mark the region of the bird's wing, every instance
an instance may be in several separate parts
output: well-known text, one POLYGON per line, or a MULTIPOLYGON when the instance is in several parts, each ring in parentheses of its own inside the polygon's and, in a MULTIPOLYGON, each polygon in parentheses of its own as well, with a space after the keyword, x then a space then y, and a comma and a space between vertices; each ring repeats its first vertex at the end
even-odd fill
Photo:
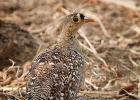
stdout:
MULTIPOLYGON (((52 62, 48 60, 47 62, 47 60, 45 61, 45 60, 43 61, 41 56, 37 58, 32 64, 32 69, 31 67, 29 78, 30 76, 27 86, 28 87, 27 90, 28 95, 26 96, 29 98, 34 98, 30 100, 35 100, 33 99, 38 98, 42 96, 43 96, 44 100, 48 97, 49 99, 52 93, 55 97, 55 95, 60 95, 56 91, 60 91, 65 87, 61 84, 64 84, 65 77, 64 73, 66 73, 65 68, 63 68, 63 63, 59 63, 55 64, 52 62), (37 92, 34 91, 39 91, 37 92)), ((46 55, 45 57, 47 57, 46 55)))
POLYGON ((32 75, 37 74, 35 71, 43 69, 47 66, 50 66, 48 63, 50 53, 48 49, 47 51, 43 52, 44 53, 38 54, 40 55, 36 57, 33 61, 31 65, 31 67, 29 71, 29 76, 32 75), (35 73, 34 74, 34 72, 35 72, 35 73))
POLYGON ((45 58, 46 57, 48 56, 44 56, 43 52, 42 54, 35 59, 32 64, 31 68, 29 72, 29 81, 27 83, 27 94, 26 98, 29 98, 31 100, 39 99, 40 100, 41 97, 43 100, 47 100, 45 99, 49 98, 51 92, 51 88, 53 84, 52 77, 53 77, 52 75, 54 74, 51 74, 53 71, 54 64, 50 62, 50 64, 47 60, 49 59, 45 58))

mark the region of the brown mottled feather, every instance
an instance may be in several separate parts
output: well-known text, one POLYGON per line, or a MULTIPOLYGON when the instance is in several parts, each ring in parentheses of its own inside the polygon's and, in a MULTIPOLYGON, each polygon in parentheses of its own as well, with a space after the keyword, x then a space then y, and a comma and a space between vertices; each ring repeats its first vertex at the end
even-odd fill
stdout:
POLYGON ((75 96, 77 93, 79 89, 81 80, 79 69, 79 67, 83 67, 84 63, 82 56, 77 52, 75 50, 69 49, 62 49, 54 48, 56 49, 46 51, 46 53, 42 53, 42 55, 38 57, 38 58, 34 60, 30 74, 30 79, 28 84, 28 88, 29 87, 31 88, 26 91, 30 94, 28 96, 29 100, 34 100, 34 97, 38 98, 37 100, 40 98, 42 98, 42 100, 45 100, 49 98, 53 98, 53 100, 72 100, 75 96), (36 87, 36 91, 34 91, 35 89, 36 87), (33 99, 30 98, 32 97, 33 99), (65 99, 60 99, 63 98, 65 99), (36 92, 37 91, 39 92, 36 92), (57 91, 59 92, 56 92, 57 91))

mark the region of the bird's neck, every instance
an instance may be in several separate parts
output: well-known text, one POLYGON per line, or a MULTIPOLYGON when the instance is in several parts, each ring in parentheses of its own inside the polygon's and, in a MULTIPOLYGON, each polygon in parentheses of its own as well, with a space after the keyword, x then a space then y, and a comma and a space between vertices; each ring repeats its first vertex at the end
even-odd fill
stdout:
POLYGON ((73 33, 75 32, 72 33, 68 32, 69 33, 64 32, 66 33, 62 33, 60 36, 60 39, 59 44, 64 47, 68 48, 72 48, 77 49, 79 46, 79 44, 76 36, 77 32, 73 33))

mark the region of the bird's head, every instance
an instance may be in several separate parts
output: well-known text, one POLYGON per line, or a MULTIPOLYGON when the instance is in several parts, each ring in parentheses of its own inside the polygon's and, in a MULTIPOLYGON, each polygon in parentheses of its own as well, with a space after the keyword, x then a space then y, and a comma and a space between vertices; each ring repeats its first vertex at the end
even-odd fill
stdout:
POLYGON ((90 22, 94 22, 94 20, 87 17, 83 14, 81 13, 73 13, 75 14, 71 14, 65 17, 64 20, 62 30, 63 33, 71 35, 74 33, 76 33, 81 26, 85 23, 90 22))

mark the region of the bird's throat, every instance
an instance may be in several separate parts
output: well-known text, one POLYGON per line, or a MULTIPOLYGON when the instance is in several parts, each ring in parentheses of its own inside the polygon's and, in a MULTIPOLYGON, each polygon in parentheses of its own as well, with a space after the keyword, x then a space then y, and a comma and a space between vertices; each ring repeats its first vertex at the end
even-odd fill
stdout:
POLYGON ((77 33, 65 33, 61 35, 60 38, 60 45, 62 45, 64 47, 77 48, 79 44, 76 36, 77 33))

